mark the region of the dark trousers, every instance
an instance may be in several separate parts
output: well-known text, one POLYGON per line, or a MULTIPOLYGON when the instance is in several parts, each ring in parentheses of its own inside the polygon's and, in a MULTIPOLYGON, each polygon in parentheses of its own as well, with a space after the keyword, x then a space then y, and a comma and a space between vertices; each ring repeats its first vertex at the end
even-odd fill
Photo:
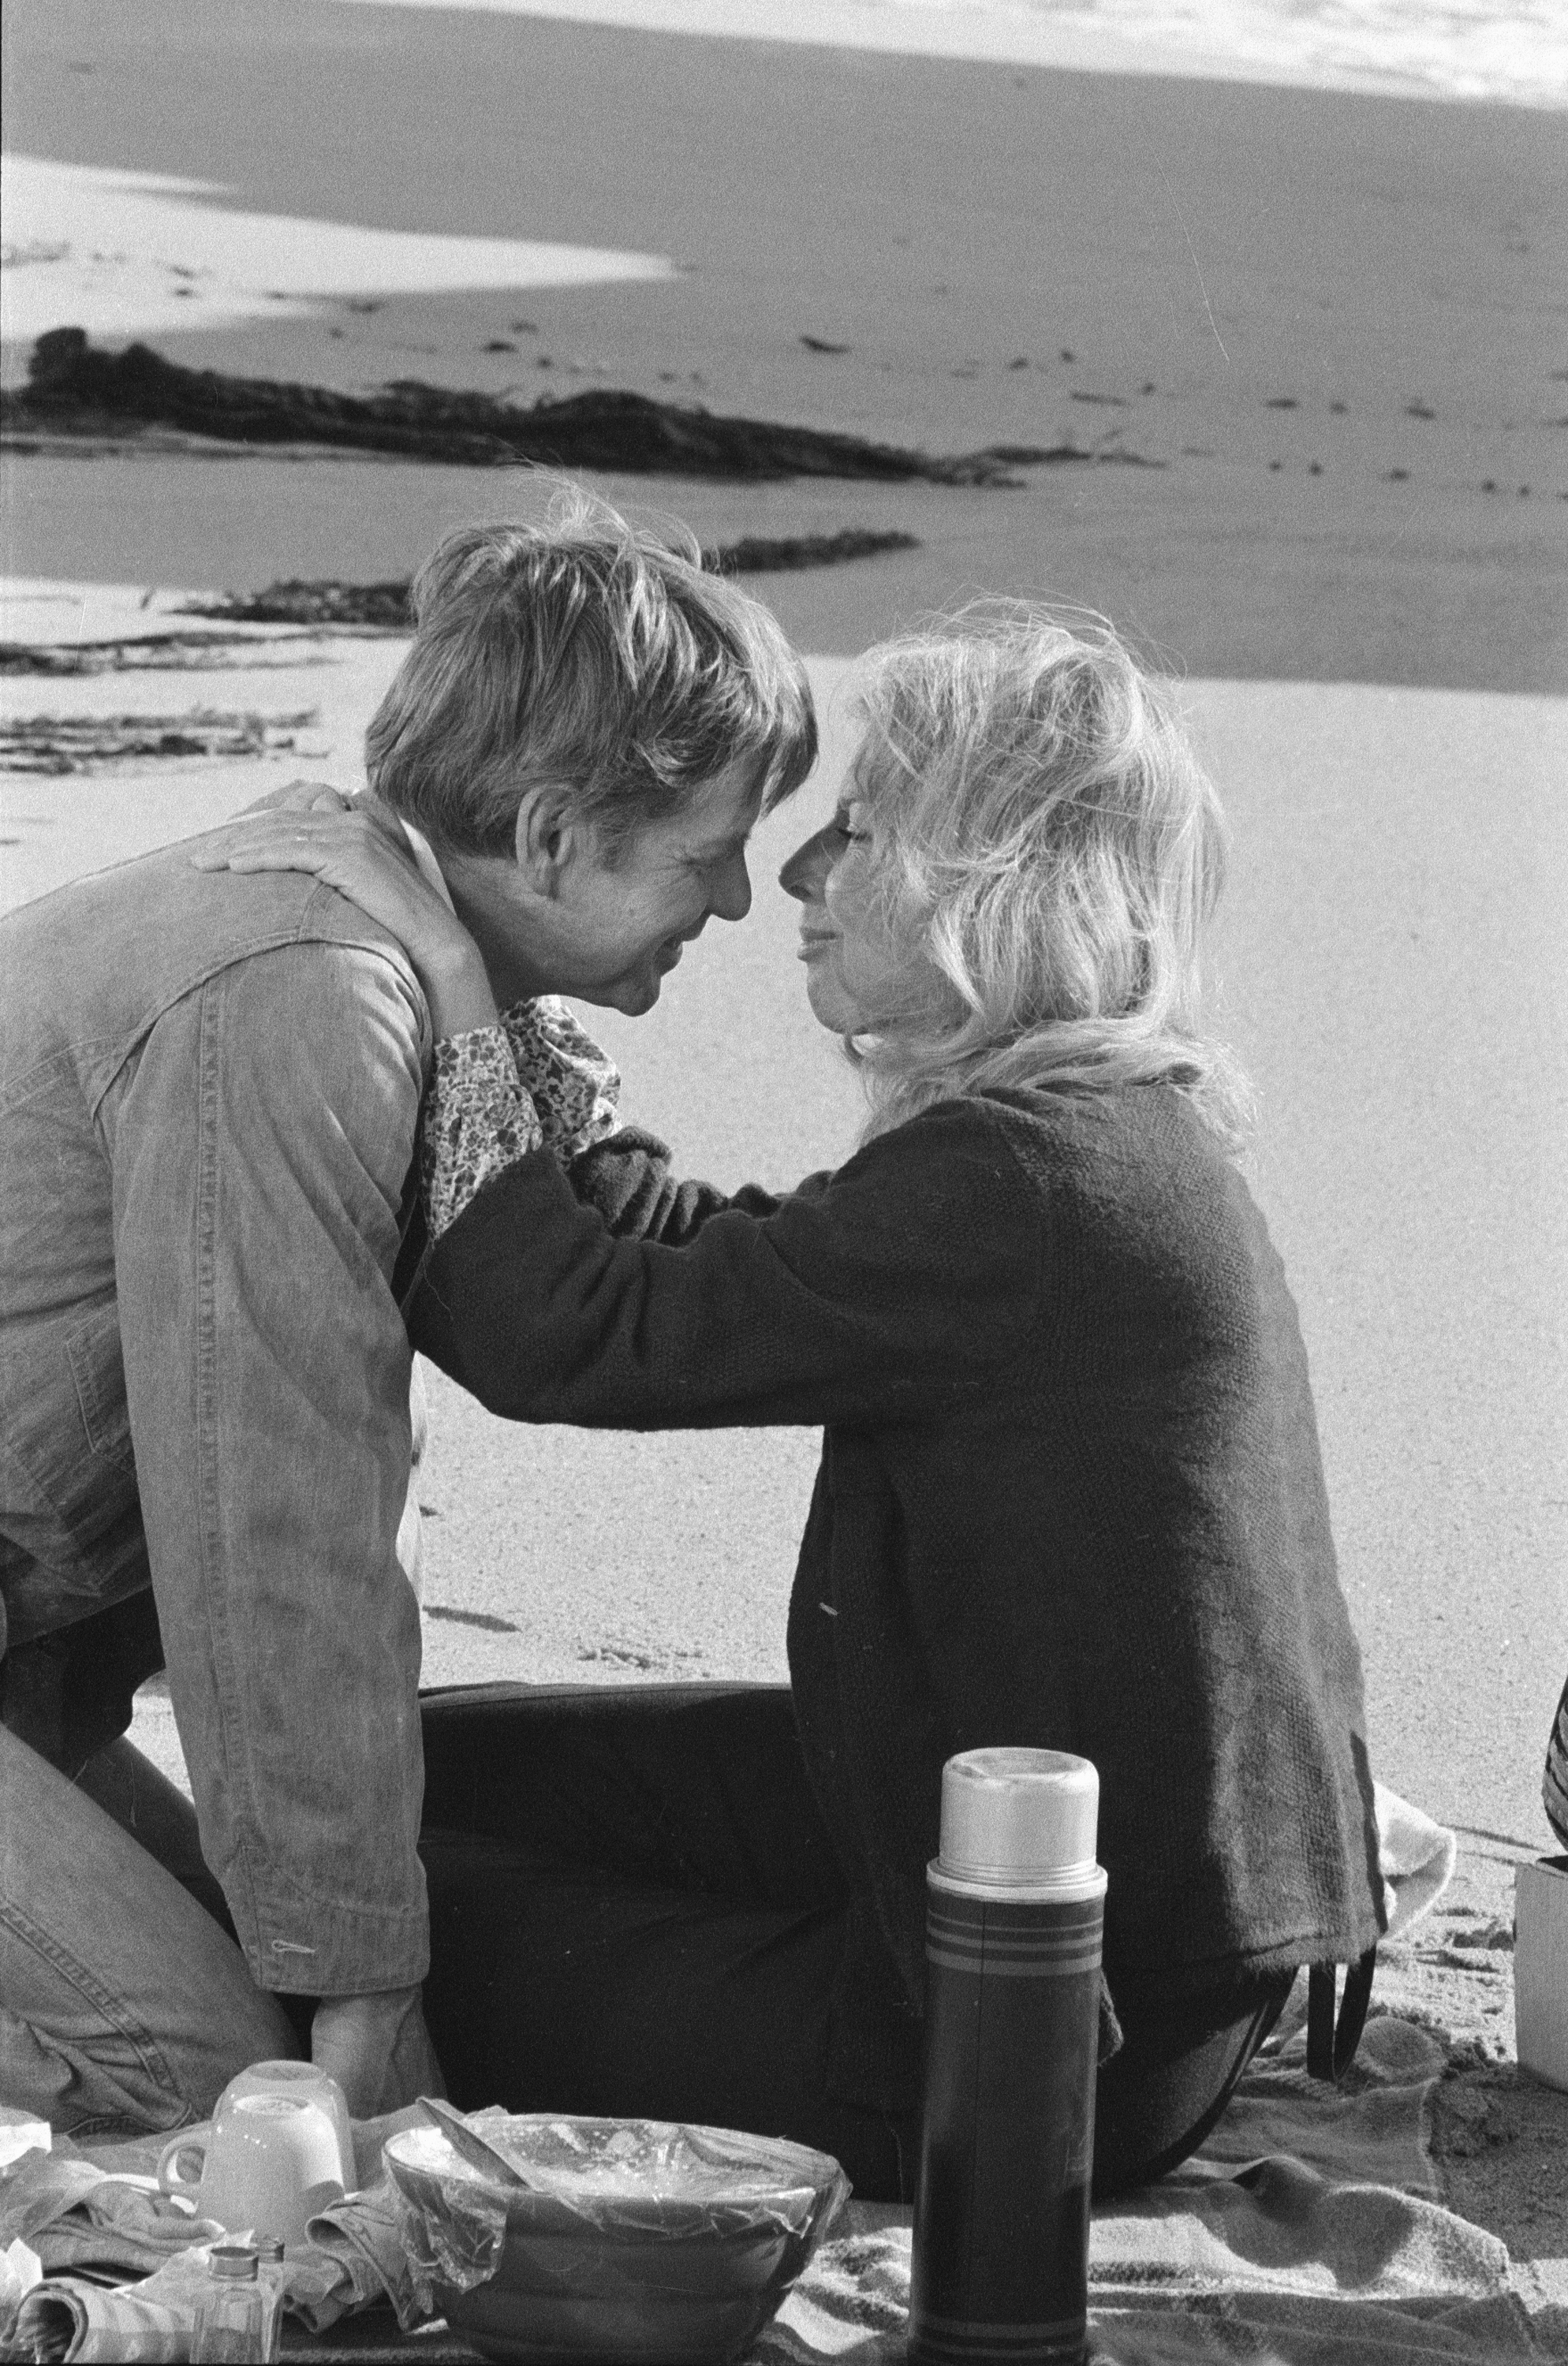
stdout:
MULTIPOLYGON (((830 1997, 843 1948, 850 1892, 806 1778, 786 1687, 705 1684, 581 1688, 465 1687, 423 1697, 426 1790, 423 1850, 430 1886, 433 1947, 424 2012, 455 2101, 466 2109, 499 2101, 509 2108, 682 2120, 788 2136, 836 2156, 863 2200, 911 2200, 919 2093, 913 2064, 907 2110, 886 2117, 836 2098, 828 2081, 830 1997)), ((1122 2016, 1126 2045, 1100 2073, 1094 2191, 1107 2195, 1162 2175, 1201 2144, 1290 1992, 1288 1974, 1229 1991, 1224 1999, 1122 2016)))

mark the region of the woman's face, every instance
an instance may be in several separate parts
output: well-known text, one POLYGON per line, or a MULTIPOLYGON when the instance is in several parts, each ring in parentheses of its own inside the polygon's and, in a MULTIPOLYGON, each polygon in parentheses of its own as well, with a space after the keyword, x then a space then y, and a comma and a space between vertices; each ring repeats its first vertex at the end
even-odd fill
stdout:
POLYGON ((780 872, 780 884, 801 904, 799 957, 806 966, 807 997, 815 1016, 824 1027, 838 1034, 868 1031, 909 1008, 911 979, 908 959, 893 942, 878 890, 879 850, 870 806, 860 791, 854 766, 845 777, 834 819, 796 849, 780 872))

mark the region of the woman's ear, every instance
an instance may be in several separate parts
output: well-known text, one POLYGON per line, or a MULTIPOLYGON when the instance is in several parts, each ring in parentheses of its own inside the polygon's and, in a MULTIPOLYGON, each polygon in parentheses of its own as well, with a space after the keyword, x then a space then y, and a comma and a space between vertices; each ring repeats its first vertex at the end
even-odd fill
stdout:
POLYGON ((582 851, 584 831, 581 817, 575 811, 568 784, 547 781, 531 785, 523 793, 517 813, 514 836, 514 860, 535 894, 548 900, 558 899, 568 869, 582 851))

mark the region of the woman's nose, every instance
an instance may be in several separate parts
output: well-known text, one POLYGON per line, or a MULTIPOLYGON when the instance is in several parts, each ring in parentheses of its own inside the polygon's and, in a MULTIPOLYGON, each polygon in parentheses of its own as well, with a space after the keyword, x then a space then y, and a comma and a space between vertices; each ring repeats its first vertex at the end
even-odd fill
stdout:
POLYGON ((795 851, 781 869, 778 881, 785 892, 803 903, 821 896, 825 881, 831 865, 832 825, 821 828, 795 851))

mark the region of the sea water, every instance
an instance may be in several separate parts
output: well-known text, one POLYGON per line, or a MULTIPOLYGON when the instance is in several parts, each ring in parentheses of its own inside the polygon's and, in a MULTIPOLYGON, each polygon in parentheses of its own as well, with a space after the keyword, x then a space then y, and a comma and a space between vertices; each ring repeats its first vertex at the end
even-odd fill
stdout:
POLYGON ((1064 65, 1369 91, 1433 99, 1568 108, 1568 0, 399 0, 399 4, 488 10, 622 27, 1064 65))

